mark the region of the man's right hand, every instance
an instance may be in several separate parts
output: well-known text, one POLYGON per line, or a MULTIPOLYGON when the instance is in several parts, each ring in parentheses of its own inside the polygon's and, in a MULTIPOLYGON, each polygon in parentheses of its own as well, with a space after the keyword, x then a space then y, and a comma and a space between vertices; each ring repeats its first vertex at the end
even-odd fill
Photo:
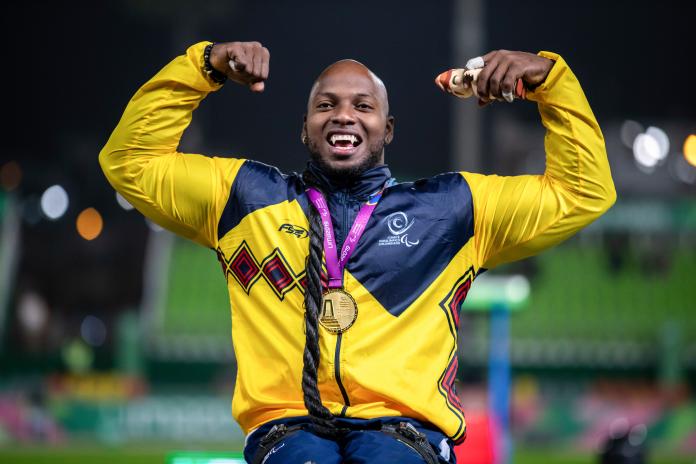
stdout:
POLYGON ((210 56, 210 63, 214 69, 226 75, 230 80, 249 87, 253 92, 263 92, 265 85, 265 81, 268 77, 269 71, 270 54, 267 48, 263 47, 259 42, 226 42, 213 45, 210 56), (234 67, 230 66, 230 61, 234 63, 234 67))

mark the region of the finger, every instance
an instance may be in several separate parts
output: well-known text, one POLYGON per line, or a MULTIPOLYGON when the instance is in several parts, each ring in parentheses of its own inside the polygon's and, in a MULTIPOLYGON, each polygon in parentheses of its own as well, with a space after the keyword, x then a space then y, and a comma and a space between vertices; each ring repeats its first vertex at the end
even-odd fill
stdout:
POLYGON ((252 75, 256 78, 261 78, 263 63, 263 53, 260 47, 254 51, 253 62, 253 66, 252 75))
POLYGON ((228 62, 229 67, 233 72, 237 72, 239 70, 239 66, 237 62, 232 59, 231 58, 228 62))
POLYGON ((269 50, 265 47, 263 47, 262 50, 263 54, 263 58, 261 74, 261 78, 265 80, 267 79, 269 74, 270 54, 269 50))
POLYGON ((247 73, 252 69, 253 63, 250 56, 249 52, 246 46, 241 46, 233 59, 237 65, 236 68, 236 73, 241 74, 247 73))
POLYGON ((265 87, 265 83, 263 81, 259 81, 249 85, 250 90, 253 92, 257 92, 259 93, 264 91, 265 87))
POLYGON ((229 63, 231 72, 232 75, 239 78, 245 73, 247 66, 243 59, 237 56, 233 59, 231 59, 229 63))
POLYGON ((248 61, 247 72, 251 77, 255 77, 256 56, 261 45, 257 42, 249 42, 245 44, 247 57, 248 57, 248 61))
POLYGON ((489 94, 496 98, 501 98, 501 88, 500 86, 508 70, 510 65, 508 61, 500 60, 495 70, 492 74, 489 79, 489 94))
POLYGON ((236 73, 240 73, 245 69, 245 65, 242 60, 245 55, 244 47, 240 44, 235 44, 227 50, 228 54, 228 62, 231 72, 236 73), (234 63, 229 63, 230 61, 234 63))
POLYGON ((490 62, 498 53, 498 50, 494 50, 482 55, 483 58, 486 63, 490 62))
POLYGON ((233 74, 238 77, 246 71, 246 64, 239 57, 235 57, 235 59, 234 60, 230 60, 230 67, 232 74, 233 74))
POLYGON ((493 59, 498 53, 498 51, 496 50, 494 51, 489 52, 481 57, 483 58, 486 64, 493 60, 493 59))
POLYGON ((513 101, 515 94, 515 88, 517 80, 521 74, 519 67, 512 65, 508 69, 501 83, 500 84, 501 94, 505 100, 509 102, 513 101))
POLYGON ((476 86, 476 92, 478 97, 484 100, 489 100, 489 80, 491 75, 495 72, 498 65, 498 60, 496 55, 490 60, 492 61, 486 63, 486 65, 478 76, 476 86))

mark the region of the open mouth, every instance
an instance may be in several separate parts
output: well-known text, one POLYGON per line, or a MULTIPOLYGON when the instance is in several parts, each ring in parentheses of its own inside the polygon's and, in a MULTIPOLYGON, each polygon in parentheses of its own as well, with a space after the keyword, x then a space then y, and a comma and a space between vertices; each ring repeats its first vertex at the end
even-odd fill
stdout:
POLYGON ((333 147, 339 151, 344 152, 348 152, 359 146, 363 142, 360 136, 356 134, 341 132, 330 132, 326 139, 329 144, 333 147))

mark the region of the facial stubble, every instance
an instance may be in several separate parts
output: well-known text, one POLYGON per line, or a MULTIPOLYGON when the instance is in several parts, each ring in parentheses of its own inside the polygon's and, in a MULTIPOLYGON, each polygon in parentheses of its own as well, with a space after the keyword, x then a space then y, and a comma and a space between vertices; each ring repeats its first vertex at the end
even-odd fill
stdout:
POLYGON ((335 168, 325 161, 321 156, 316 142, 309 137, 306 145, 310 154, 310 158, 317 164, 326 175, 333 179, 343 182, 349 182, 358 178, 364 172, 372 168, 382 164, 383 153, 385 143, 383 139, 375 143, 369 147, 369 153, 359 164, 345 168, 335 168))

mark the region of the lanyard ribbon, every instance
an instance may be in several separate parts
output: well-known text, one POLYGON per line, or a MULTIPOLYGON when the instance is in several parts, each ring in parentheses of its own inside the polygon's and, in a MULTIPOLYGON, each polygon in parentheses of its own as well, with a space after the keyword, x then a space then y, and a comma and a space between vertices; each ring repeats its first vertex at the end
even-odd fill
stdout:
POLYGON ((329 281, 328 288, 343 288, 343 270, 364 231, 368 221, 379 201, 385 188, 392 183, 390 178, 378 192, 372 194, 362 206, 341 248, 339 259, 332 221, 326 200, 320 191, 310 186, 306 192, 310 200, 320 214, 324 233, 324 250, 329 281))

